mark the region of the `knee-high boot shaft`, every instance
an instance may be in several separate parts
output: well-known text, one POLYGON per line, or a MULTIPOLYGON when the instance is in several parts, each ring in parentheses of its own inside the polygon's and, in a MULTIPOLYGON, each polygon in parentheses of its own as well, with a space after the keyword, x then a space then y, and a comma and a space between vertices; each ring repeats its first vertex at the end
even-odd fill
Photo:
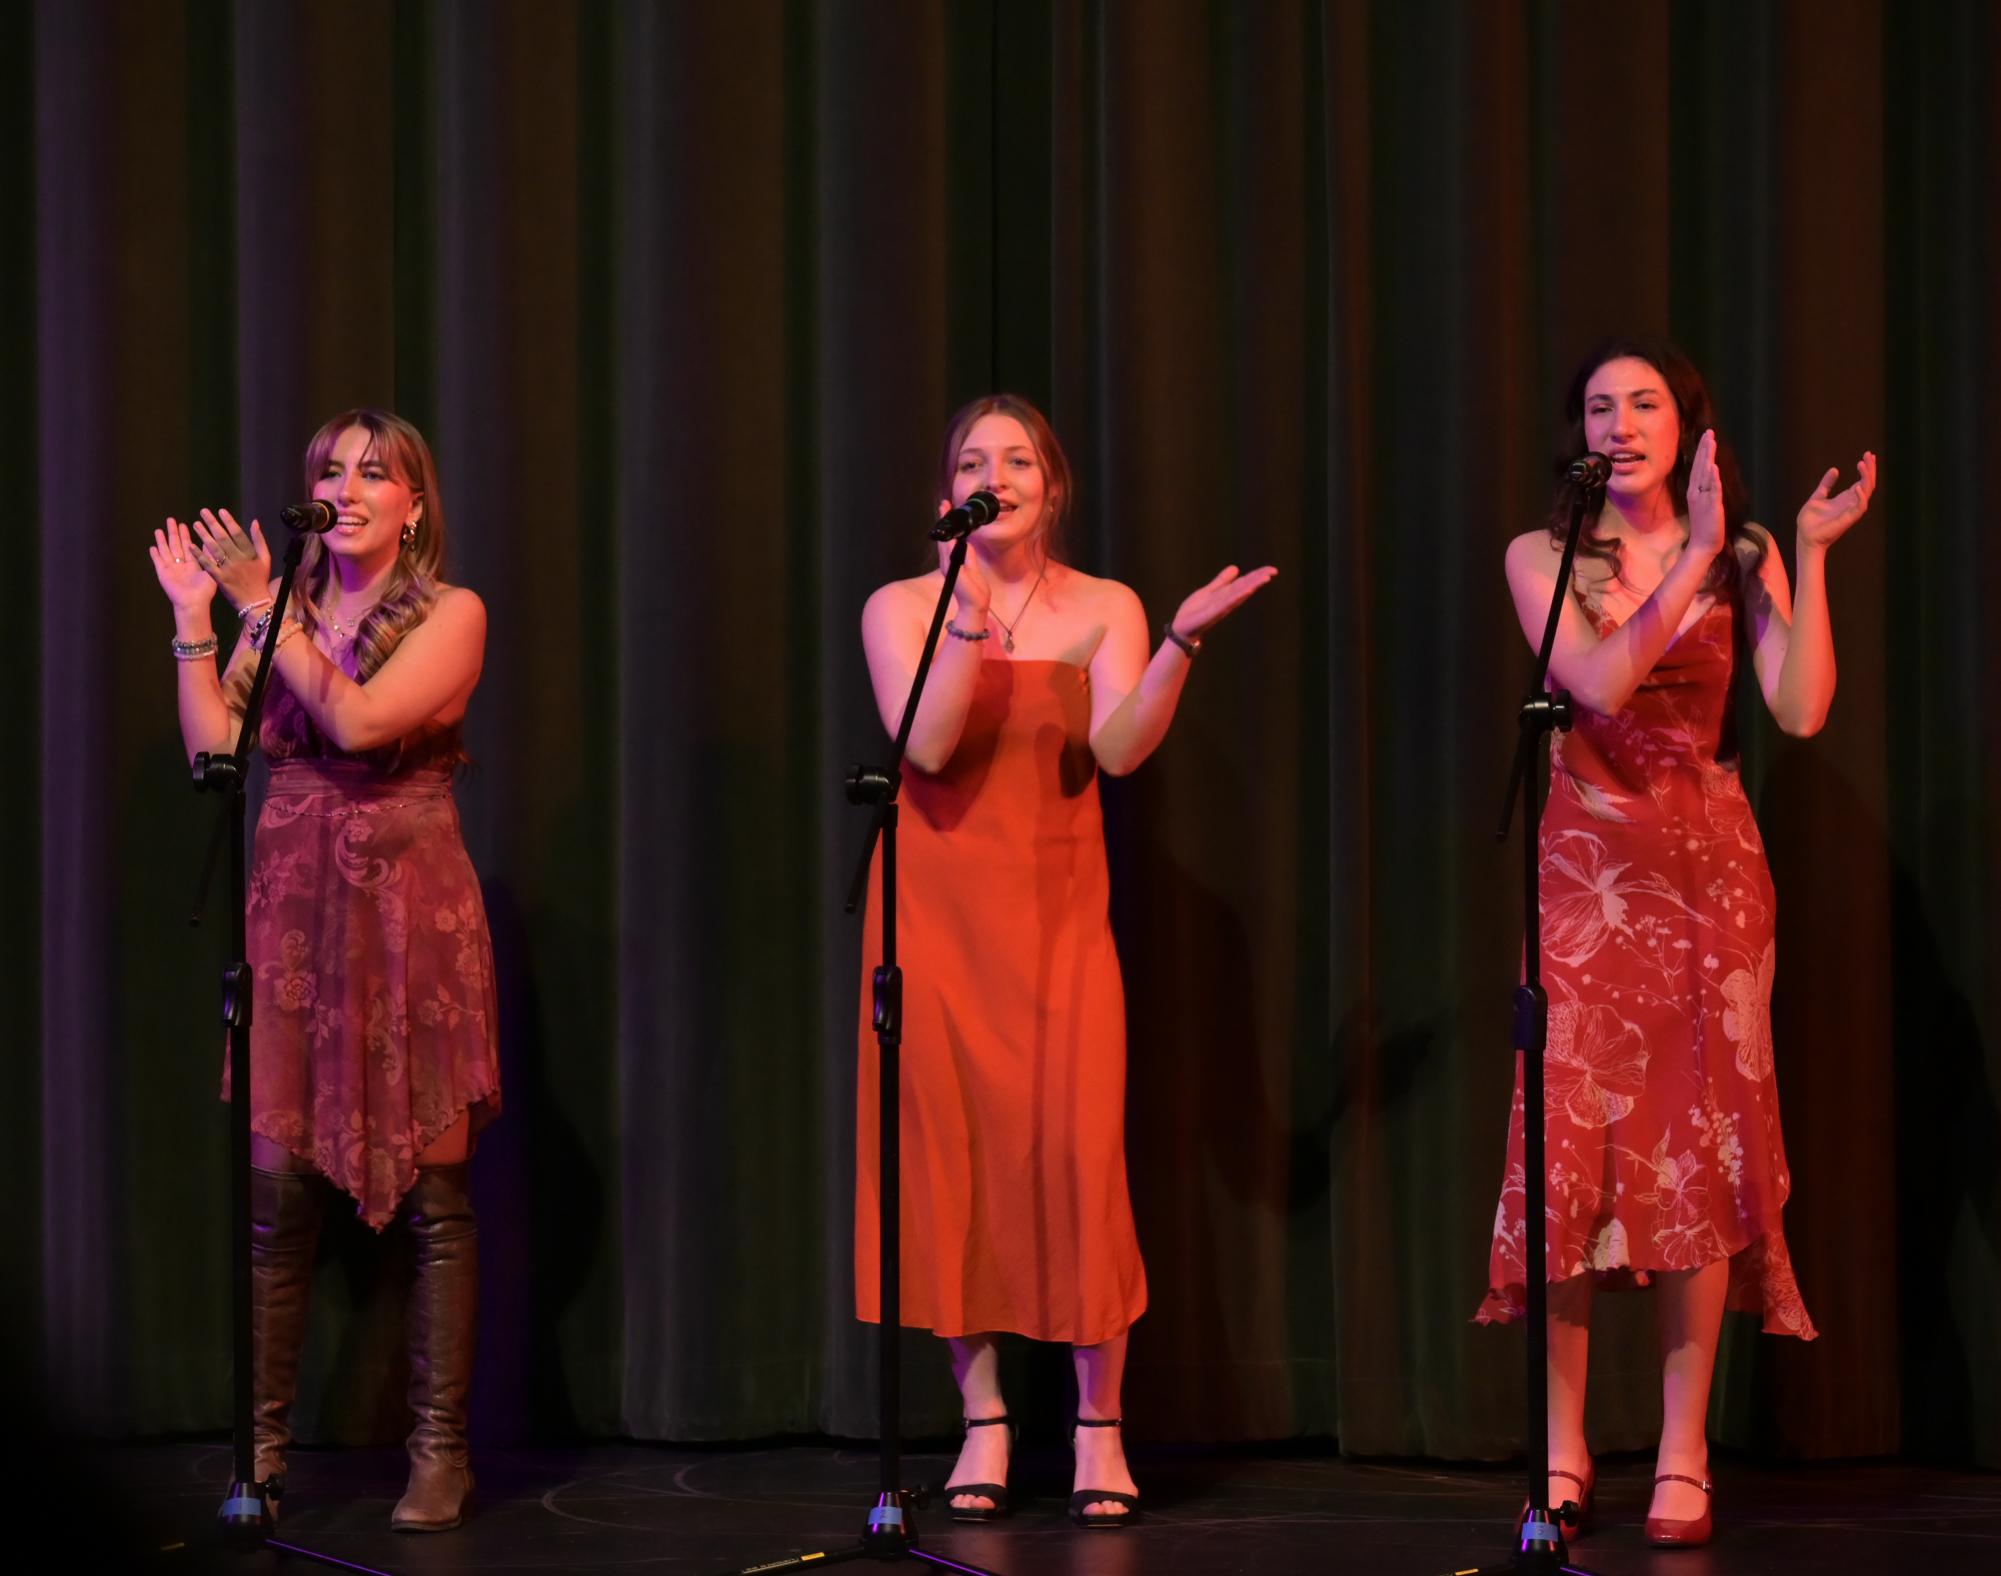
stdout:
POLYGON ((324 1192, 319 1176, 303 1172, 275 1172, 253 1167, 250 1175, 254 1477, 270 1484, 274 1503, 282 1488, 286 1449, 291 1440, 289 1413, 294 1399, 305 1333, 324 1192))
POLYGON ((392 1526, 404 1531, 442 1531, 459 1525, 473 1483, 465 1434, 476 1325, 477 1227, 468 1187, 467 1165, 421 1168, 401 1208, 411 1236, 414 1275, 408 1304, 409 1402, 416 1420, 407 1445, 412 1466, 408 1489, 392 1515, 392 1526))

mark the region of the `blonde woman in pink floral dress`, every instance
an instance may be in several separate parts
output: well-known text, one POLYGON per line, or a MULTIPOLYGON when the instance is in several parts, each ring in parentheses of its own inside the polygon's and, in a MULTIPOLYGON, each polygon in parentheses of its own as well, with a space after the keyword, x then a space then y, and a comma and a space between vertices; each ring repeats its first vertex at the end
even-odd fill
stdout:
POLYGON ((462 722, 483 662, 486 611, 475 593, 443 582, 444 513, 431 451, 414 427, 387 412, 357 409, 332 418, 307 445, 306 485, 337 514, 334 529, 309 541, 286 620, 272 628, 271 557, 257 521, 245 533, 226 510, 164 523, 149 553, 175 614, 179 717, 188 754, 233 750, 259 650, 274 644, 273 673, 259 738, 272 770, 256 836, 248 899, 249 960, 255 975, 251 1052, 255 1475, 277 1503, 326 1178, 379 1230, 400 1214, 413 1238, 415 1274, 408 1312, 412 1430, 410 1484, 391 1517, 398 1531, 444 1531, 459 1524, 473 1483, 464 1436, 475 1317, 476 1229, 466 1177, 472 1135, 500 1106, 492 958, 480 891, 462 840, 451 790, 462 722), (228 666, 218 674, 209 608, 218 588, 243 625, 228 666))
MULTIPOLYGON (((1544 983, 1550 998, 1547 1079, 1550 1502, 1564 1502, 1571 1535, 1588 1521, 1593 1474, 1583 1426, 1590 1307, 1598 1285, 1653 1285, 1659 1298, 1664 1417, 1646 1533, 1658 1545, 1703 1543, 1711 1533, 1705 1416, 1725 1306, 1760 1312, 1767 1333, 1815 1337, 1787 1253, 1780 1214, 1790 1189, 1774 1085, 1769 1009, 1774 963, 1774 895, 1762 843, 1739 778, 1730 699, 1738 654, 1746 651, 1770 713, 1787 734, 1810 736, 1823 725, 1836 685, 1824 570, 1828 548, 1866 511, 1876 478, 1875 456, 1863 454, 1856 482, 1837 493, 1831 468, 1796 517, 1797 599, 1769 534, 1747 521, 1736 467, 1713 433, 1710 399, 1697 369, 1667 343, 1620 339, 1585 359, 1566 405, 1574 444, 1613 461, 1602 509, 1590 519, 1559 628, 1548 682, 1572 693, 1576 725, 1553 739, 1550 797, 1540 832, 1544 983)), ((1519 1067, 1482 1321, 1517 1318, 1525 1310, 1523 1110, 1519 1067)), ((1556 582, 1570 497, 1560 493, 1549 527, 1515 538, 1505 559, 1524 636, 1539 644, 1556 582)))

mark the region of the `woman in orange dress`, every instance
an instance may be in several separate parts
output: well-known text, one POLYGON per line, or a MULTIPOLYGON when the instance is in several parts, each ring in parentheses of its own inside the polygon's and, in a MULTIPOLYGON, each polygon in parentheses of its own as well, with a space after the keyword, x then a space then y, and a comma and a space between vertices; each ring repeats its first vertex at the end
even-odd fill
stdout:
MULTIPOLYGON (((1787 1253, 1780 1212, 1790 1190, 1774 1084, 1770 1020, 1775 902, 1763 846, 1739 778, 1731 700, 1738 653, 1747 651, 1763 698, 1783 731, 1805 737, 1821 728, 1836 686, 1825 577, 1827 548, 1866 511, 1877 473, 1874 454, 1862 455, 1857 482, 1837 494, 1832 468, 1797 514, 1798 600, 1768 533, 1748 520, 1735 465, 1713 431, 1710 397, 1696 368, 1666 343, 1618 339, 1586 358, 1568 391, 1572 451, 1597 450, 1613 462, 1601 508, 1587 518, 1570 596, 1564 602, 1548 679, 1576 702, 1574 728, 1553 736, 1550 797, 1540 831, 1544 982, 1550 1000, 1546 1060, 1549 1491, 1574 1535, 1587 1518, 1594 1478, 1583 1426, 1590 1304, 1597 1285, 1654 1285, 1659 1292, 1664 1414, 1647 1535, 1659 1545, 1702 1543, 1710 1534, 1705 1416, 1724 1307, 1760 1312, 1766 1332, 1814 1337, 1787 1253)), ((1523 1107, 1518 1067, 1504 1183, 1480 1320, 1516 1318, 1525 1304, 1523 1107)), ((1525 637, 1539 645, 1556 582, 1571 495, 1560 490, 1549 526, 1515 538, 1506 555, 1507 576, 1525 637)))
MULTIPOLYGON (((1202 634, 1268 582, 1277 571, 1227 568, 1183 602, 1154 650, 1140 601, 1125 585, 1084 574, 1055 556, 1056 532, 1074 497, 1068 464, 1044 416, 1026 401, 1003 393, 973 401, 949 422, 939 480, 941 514, 982 488, 999 498, 999 517, 974 533, 906 752, 899 834, 899 960, 905 975, 902 1045, 902 1322, 944 1336, 962 1397, 967 1437, 945 1490, 955 1519, 988 1521, 1004 1513, 1012 1436, 999 1383, 996 1336, 1001 1331, 1072 1344, 1079 1398, 1072 1518, 1089 1527, 1127 1524, 1138 1505, 1117 1425, 1128 1329, 1147 1303, 1124 1172, 1124 998, 1111 929, 1097 774, 1133 771, 1165 737, 1202 634)), ((861 631, 884 727, 895 733, 937 600, 950 546, 941 546, 939 571, 881 586, 866 603, 861 631)), ((855 1247, 857 1315, 878 1320, 877 1057, 869 990, 880 933, 871 919, 863 964, 855 1247)))
POLYGON ((337 524, 307 542, 284 622, 274 629, 270 554, 256 520, 244 532, 227 510, 164 523, 150 550, 155 573, 175 612, 179 720, 188 755, 234 749, 260 648, 275 645, 259 740, 272 770, 256 832, 247 908, 249 959, 255 974, 250 1052, 254 1476, 278 1507, 325 1180, 347 1193, 372 1228, 402 1217, 413 1240, 415 1280, 409 1300, 411 1477, 390 1521, 399 1532, 456 1528, 472 1486, 465 1432, 475 1317, 476 1229, 466 1171, 472 1133, 500 1107, 493 964, 480 888, 461 837, 450 777, 464 757, 459 731, 483 663, 486 611, 477 594, 442 580, 446 522, 434 464, 421 433, 389 412, 359 409, 333 417, 306 447, 305 485, 336 511, 337 524), (219 589, 243 622, 228 668, 218 675, 210 608, 219 589))

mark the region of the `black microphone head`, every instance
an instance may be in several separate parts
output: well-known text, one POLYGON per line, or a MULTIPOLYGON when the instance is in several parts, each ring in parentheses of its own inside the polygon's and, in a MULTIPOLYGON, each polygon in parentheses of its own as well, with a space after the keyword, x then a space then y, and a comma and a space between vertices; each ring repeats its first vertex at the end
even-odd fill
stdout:
POLYGON ((337 512, 333 505, 323 500, 314 499, 304 504, 288 506, 281 511, 280 520, 291 529, 319 533, 330 531, 337 522, 337 512))
POLYGON ((992 492, 982 489, 970 494, 962 504, 938 518, 928 533, 934 541, 955 540, 992 521, 999 513, 999 501, 992 492))
POLYGON ((1565 473, 1567 481, 1591 491, 1602 489, 1608 484, 1613 463, 1604 454, 1592 451, 1577 458, 1570 463, 1565 473))

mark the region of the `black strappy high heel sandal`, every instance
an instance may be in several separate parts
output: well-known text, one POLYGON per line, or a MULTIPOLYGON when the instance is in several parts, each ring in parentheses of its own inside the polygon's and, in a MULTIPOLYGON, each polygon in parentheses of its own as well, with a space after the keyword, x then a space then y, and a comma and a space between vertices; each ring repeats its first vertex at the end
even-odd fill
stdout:
MULTIPOLYGON (((1140 1514, 1138 1495, 1088 1487, 1074 1492, 1070 1498, 1068 1513, 1074 1524, 1087 1529, 1109 1529, 1130 1525, 1140 1514), (1102 1502, 1115 1503, 1125 1507, 1123 1513, 1087 1512, 1085 1506, 1102 1502)), ((1122 1426, 1122 1419, 1086 1419, 1079 1417, 1075 1421, 1071 1437, 1074 1451, 1076 1435, 1075 1428, 1114 1428, 1122 1426)))
MULTIPOLYGON (((948 1483, 940 1492, 946 1503, 946 1507, 953 1521, 971 1523, 990 1523, 1006 1517, 1010 1509, 1006 1483, 948 1483), (993 1501, 990 1507, 954 1505, 952 1499, 963 1496, 979 1496, 993 1501)), ((1006 1414, 996 1417, 976 1419, 962 1418, 962 1423, 967 1432, 976 1427, 1000 1425, 1008 1429, 1010 1464, 1017 1432, 1006 1414)))

